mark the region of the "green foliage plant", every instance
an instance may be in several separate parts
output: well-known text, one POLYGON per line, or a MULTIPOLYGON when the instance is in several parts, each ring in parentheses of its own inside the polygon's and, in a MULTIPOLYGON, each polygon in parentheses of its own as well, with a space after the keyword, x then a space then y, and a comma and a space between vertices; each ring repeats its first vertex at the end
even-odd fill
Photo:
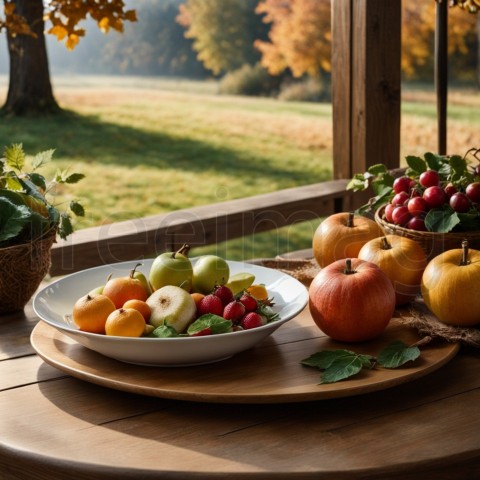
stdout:
POLYGON ((65 209, 61 210, 60 206, 53 204, 51 199, 57 185, 76 183, 84 178, 83 174, 64 171, 57 171, 52 180, 48 181, 42 174, 38 173, 38 169, 51 161, 54 151, 53 149, 40 152, 33 157, 31 164, 31 171, 26 171, 26 155, 22 144, 14 144, 5 148, 4 157, 0 159, 0 248, 24 244, 41 237, 53 229, 64 239, 73 232, 72 215, 84 216, 84 207, 77 201, 71 201, 65 209))
MULTIPOLYGON (((419 189, 418 180, 421 174, 430 169, 439 172, 440 182, 443 187, 449 183, 456 187, 457 191, 464 192, 467 185, 475 181, 480 181, 479 177, 475 172, 474 166, 468 160, 468 155, 473 152, 473 156, 478 160, 479 149, 472 148, 464 156, 458 155, 442 155, 429 152, 425 153, 423 157, 410 155, 406 157, 407 167, 405 171, 405 175, 416 181, 419 189)), ((365 214, 374 213, 377 209, 391 201, 395 193, 393 189, 394 177, 388 168, 382 164, 373 165, 364 173, 355 174, 348 184, 347 189, 355 191, 363 191, 372 186, 374 195, 367 203, 358 209, 358 213, 365 214)), ((447 202, 441 207, 430 209, 425 218, 425 225, 430 232, 445 233, 452 231, 480 231, 480 213, 475 204, 467 213, 459 213, 453 210, 447 202)))

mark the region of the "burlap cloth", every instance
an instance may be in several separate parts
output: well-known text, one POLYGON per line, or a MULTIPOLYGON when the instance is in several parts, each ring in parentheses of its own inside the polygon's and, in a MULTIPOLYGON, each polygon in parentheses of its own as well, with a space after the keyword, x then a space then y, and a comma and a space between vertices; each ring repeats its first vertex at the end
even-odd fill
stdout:
MULTIPOLYGON (((480 348, 480 328, 468 328, 456 327, 443 324, 436 319, 428 310, 423 303, 420 296, 409 306, 403 307, 395 311, 394 318, 407 326, 415 328, 420 334, 433 339, 441 339, 450 342, 460 342, 466 345, 480 348)), ((259 259, 254 261, 254 263, 270 268, 276 269, 292 276, 308 287, 313 279, 320 270, 320 268, 314 258, 296 259, 283 258, 279 256, 274 259, 259 259)))

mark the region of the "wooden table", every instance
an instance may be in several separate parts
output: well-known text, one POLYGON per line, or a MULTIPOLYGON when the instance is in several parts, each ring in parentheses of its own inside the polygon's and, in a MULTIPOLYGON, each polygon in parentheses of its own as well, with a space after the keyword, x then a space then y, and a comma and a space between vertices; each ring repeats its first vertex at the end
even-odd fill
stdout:
MULTIPOLYGON (((16 479, 189 479, 290 479, 295 478, 336 479, 480 479, 480 356, 478 351, 463 347, 455 357, 437 370, 419 379, 380 391, 349 397, 294 403, 254 404, 203 403, 144 396, 107 388, 74 378, 44 363, 31 347, 30 334, 38 320, 29 304, 23 313, 0 317, 0 476, 1 480, 16 479)), ((305 325, 312 321, 307 309, 295 320, 305 325)), ((278 330, 278 335, 284 335, 289 322, 278 330)))

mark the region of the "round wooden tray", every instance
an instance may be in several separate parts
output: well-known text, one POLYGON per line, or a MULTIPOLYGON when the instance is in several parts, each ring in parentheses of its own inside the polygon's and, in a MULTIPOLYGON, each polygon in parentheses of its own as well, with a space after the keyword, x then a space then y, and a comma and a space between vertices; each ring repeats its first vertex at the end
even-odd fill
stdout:
POLYGON ((129 364, 105 357, 78 344, 41 320, 31 334, 31 345, 45 362, 77 378, 110 388, 146 395, 179 400, 224 403, 283 403, 309 401, 351 396, 385 389, 417 379, 439 368, 455 356, 459 349, 459 344, 439 342, 422 347, 420 359, 397 369, 388 370, 381 368, 363 371, 356 376, 334 384, 320 384, 320 371, 300 365, 301 360, 320 350, 346 348, 356 352, 374 355, 394 340, 401 340, 409 346, 421 339, 417 332, 394 319, 381 337, 374 341, 360 344, 340 344, 323 335, 313 322, 307 307, 300 315, 288 322, 255 348, 236 355, 227 360, 207 365, 188 367, 148 367, 129 364))

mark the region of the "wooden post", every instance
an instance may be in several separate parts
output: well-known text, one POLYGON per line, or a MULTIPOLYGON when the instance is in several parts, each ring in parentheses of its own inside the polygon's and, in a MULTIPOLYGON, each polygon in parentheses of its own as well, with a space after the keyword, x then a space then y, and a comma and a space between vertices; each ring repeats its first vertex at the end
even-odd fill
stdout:
POLYGON ((401 0, 332 0, 332 70, 334 178, 350 178, 353 174, 366 171, 369 166, 381 162, 391 168, 397 168, 400 163, 400 126, 401 80, 400 62, 401 56, 401 0))
POLYGON ((448 72, 448 4, 447 0, 436 0, 436 7, 435 44, 435 84, 437 99, 437 117, 438 139, 437 143, 438 153, 444 155, 447 153, 447 110, 448 72))

